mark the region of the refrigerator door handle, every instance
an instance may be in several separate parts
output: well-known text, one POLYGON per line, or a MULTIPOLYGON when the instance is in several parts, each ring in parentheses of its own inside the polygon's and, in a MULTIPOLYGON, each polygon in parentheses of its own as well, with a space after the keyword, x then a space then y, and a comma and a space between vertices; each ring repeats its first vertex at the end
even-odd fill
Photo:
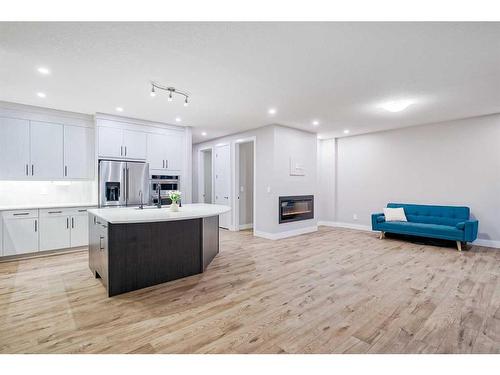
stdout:
POLYGON ((129 193, 129 168, 126 168, 126 193, 125 197, 128 205, 129 193))

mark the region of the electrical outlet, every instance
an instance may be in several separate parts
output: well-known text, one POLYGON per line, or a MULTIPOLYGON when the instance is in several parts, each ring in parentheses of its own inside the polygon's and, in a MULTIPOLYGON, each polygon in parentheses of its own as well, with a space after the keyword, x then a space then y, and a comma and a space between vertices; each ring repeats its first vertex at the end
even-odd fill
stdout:
POLYGON ((353 220, 357 221, 358 219, 358 215, 357 214, 353 214, 353 220))

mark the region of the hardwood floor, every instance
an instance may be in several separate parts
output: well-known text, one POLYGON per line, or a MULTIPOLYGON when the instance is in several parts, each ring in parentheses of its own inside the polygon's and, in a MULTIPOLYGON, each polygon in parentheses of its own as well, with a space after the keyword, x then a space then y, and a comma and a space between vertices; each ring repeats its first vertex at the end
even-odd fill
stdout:
POLYGON ((250 232, 221 232, 221 252, 203 274, 110 298, 98 280, 93 278, 87 264, 87 252, 81 252, 0 264, 0 353, 500 353, 500 250, 478 247, 460 253, 452 248, 422 245, 391 239, 379 240, 377 234, 345 229, 321 227, 319 232, 277 241, 254 238, 250 232))

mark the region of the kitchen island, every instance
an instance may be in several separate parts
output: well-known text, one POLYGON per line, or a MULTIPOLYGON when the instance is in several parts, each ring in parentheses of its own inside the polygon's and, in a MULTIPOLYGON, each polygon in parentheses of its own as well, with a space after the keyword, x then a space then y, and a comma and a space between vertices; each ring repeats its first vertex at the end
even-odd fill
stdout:
POLYGON ((172 212, 168 207, 158 208, 149 206, 142 209, 136 207, 95 209, 89 210, 89 267, 96 278, 101 278, 109 297, 203 272, 219 251, 219 215, 231 211, 229 206, 206 204, 185 204, 176 212, 172 212))

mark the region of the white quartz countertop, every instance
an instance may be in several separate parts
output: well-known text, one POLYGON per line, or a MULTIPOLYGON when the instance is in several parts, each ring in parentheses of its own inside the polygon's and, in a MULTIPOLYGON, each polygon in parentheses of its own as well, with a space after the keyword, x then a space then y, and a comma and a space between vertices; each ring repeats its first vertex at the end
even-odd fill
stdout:
POLYGON ((63 208, 86 207, 96 207, 98 203, 56 203, 54 204, 41 204, 37 205, 33 204, 29 205, 10 205, 0 206, 0 211, 15 210, 41 209, 56 208, 63 208))
POLYGON ((168 205, 159 209, 153 206, 146 206, 141 210, 136 207, 114 208, 90 209, 89 212, 112 224, 137 223, 169 221, 184 220, 208 217, 222 214, 231 211, 230 206, 200 203, 198 204, 184 204, 180 207, 178 212, 171 212, 168 205))

